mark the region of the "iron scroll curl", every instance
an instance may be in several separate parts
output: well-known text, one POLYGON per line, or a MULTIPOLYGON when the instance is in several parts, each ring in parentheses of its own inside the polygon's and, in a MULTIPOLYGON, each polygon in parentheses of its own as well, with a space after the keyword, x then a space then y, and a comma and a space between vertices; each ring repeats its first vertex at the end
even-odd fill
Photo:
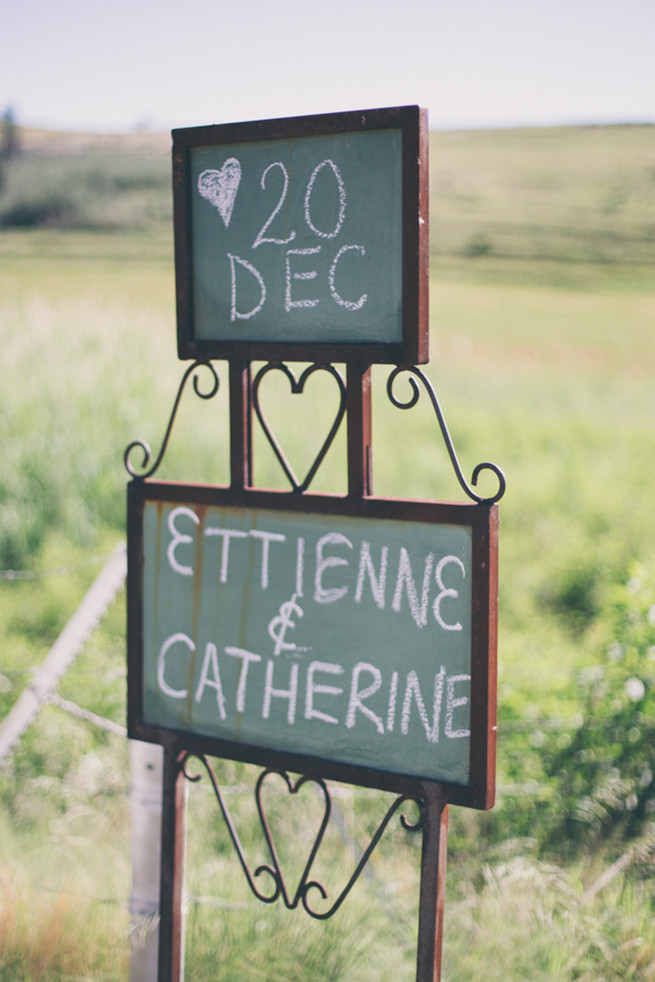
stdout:
POLYGON ((420 381, 425 389, 431 402, 456 476, 461 487, 470 499, 479 504, 490 505, 500 500, 506 491, 506 481, 504 473, 496 464, 485 462, 478 464, 473 471, 470 484, 466 481, 461 467, 442 411, 432 384, 419 368, 408 366, 396 366, 391 372, 387 381, 387 396, 394 407, 405 410, 413 408, 420 398, 420 390, 416 380, 420 381), (486 497, 477 494, 473 489, 477 484, 480 474, 487 470, 491 471, 498 479, 498 489, 494 495, 486 497), (394 392, 395 383, 401 373, 406 373, 411 395, 405 400, 400 399, 394 392))
POLYGON ((153 465, 149 467, 151 456, 151 449, 147 442, 140 440, 135 440, 128 445, 124 453, 124 465, 131 477, 137 480, 144 480, 152 476, 159 467, 166 452, 181 399, 189 377, 193 374, 193 388, 197 396, 204 400, 212 399, 218 392, 220 385, 220 378, 213 364, 208 361, 196 361, 186 370, 180 383, 160 450, 153 465), (211 385, 208 391, 203 391, 200 387, 197 370, 204 367, 209 371, 211 378, 211 385), (130 458, 138 447, 143 453, 142 469, 137 471, 130 458))

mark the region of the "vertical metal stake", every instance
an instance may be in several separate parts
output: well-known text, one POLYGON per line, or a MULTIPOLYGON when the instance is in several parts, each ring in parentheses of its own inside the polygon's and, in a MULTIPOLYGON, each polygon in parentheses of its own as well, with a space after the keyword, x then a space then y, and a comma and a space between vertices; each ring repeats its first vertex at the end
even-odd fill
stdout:
POLYGON ((425 814, 422 845, 417 964, 417 982, 440 982, 446 866, 448 809, 440 786, 425 784, 422 793, 425 803, 425 814))
POLYGON ((371 372, 370 366, 348 361, 346 368, 347 374, 347 448, 348 470, 348 493, 350 497, 359 498, 373 494, 372 455, 371 372))
POLYGON ((176 743, 170 743, 164 747, 164 761, 162 809, 161 862, 158 982, 183 982, 184 933, 182 899, 185 869, 185 838, 187 781, 180 767, 181 750, 176 743))
POLYGON ((232 488, 242 489, 252 487, 252 392, 250 363, 230 360, 229 367, 230 436, 230 467, 232 488))

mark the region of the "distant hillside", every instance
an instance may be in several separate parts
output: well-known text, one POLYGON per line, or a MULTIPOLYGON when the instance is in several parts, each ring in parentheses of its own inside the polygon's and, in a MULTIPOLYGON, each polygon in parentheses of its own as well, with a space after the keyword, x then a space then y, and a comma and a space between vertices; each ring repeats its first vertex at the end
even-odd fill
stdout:
POLYGON ((19 128, 16 143, 17 150, 10 160, 0 161, 0 228, 117 229, 137 229, 170 223, 172 214, 170 164, 169 157, 170 135, 142 133, 100 135, 56 132, 19 128))
POLYGON ((441 254, 586 261, 591 263, 655 263, 655 126, 601 126, 446 132, 431 133, 430 186, 432 251, 441 254))
MULTIPOLYGON (((436 255, 474 259, 482 257, 638 265, 655 263, 655 125, 603 126, 431 132, 430 141, 431 251, 436 255)), ((170 163, 170 133, 86 134, 18 129, 19 158, 5 164, 4 182, 0 185, 0 227, 37 226, 88 228, 138 228, 171 220, 170 163)))
POLYGON ((120 133, 100 134, 90 133, 64 132, 18 127, 18 143, 24 153, 73 154, 102 152, 109 153, 133 153, 151 155, 166 154, 170 151, 171 138, 169 133, 158 133, 146 131, 136 131, 124 134, 120 133))

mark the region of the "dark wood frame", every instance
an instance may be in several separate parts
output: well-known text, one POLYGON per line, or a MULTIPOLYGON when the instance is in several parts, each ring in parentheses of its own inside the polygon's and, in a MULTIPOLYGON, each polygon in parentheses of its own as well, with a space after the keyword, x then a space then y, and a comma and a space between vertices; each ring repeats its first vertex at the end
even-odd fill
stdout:
POLYGON ((173 186, 178 355, 181 359, 304 360, 337 362, 359 360, 367 363, 420 364, 428 361, 429 216, 427 111, 415 106, 409 106, 198 127, 173 130, 173 186), (196 339, 194 331, 193 290, 193 258, 191 220, 190 156, 193 148, 242 142, 388 129, 402 129, 402 293, 402 343, 316 343, 280 342, 270 343, 196 339))
POLYGON ((355 500, 344 497, 320 495, 293 495, 289 493, 146 481, 132 482, 128 489, 128 736, 164 745, 172 736, 188 750, 211 755, 403 794, 420 794, 428 779, 267 748, 148 725, 143 715, 142 532, 143 507, 146 501, 175 502, 235 507, 466 526, 472 529, 471 720, 468 784, 439 782, 447 802, 480 809, 490 808, 494 803, 496 742, 496 677, 497 507, 478 505, 367 497, 355 500))

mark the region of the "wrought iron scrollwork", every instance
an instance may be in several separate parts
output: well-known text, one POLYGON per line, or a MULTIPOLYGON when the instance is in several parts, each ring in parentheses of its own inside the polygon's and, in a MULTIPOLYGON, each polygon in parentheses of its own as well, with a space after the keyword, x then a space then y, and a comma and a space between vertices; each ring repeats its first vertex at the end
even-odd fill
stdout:
MULTIPOLYGON (((283 362, 270 362, 262 367, 255 376, 252 388, 252 406, 266 438, 291 485, 292 493, 303 493, 309 487, 331 446, 345 415, 347 403, 346 383, 337 369, 331 363, 317 363, 310 365, 298 376, 283 362), (339 401, 333 421, 316 457, 302 481, 295 474, 262 410, 260 398, 260 386, 266 375, 273 371, 279 371, 288 379, 292 394, 302 394, 308 379, 316 372, 325 372, 337 382, 339 401)), ((505 491, 506 483, 504 474, 498 466, 489 462, 480 463, 474 469, 470 485, 465 479, 442 411, 432 384, 418 367, 396 366, 387 380, 387 393, 390 401, 396 408, 409 409, 416 405, 420 397, 419 381, 425 389, 432 404, 458 482, 468 497, 477 503, 490 504, 500 500, 505 491), (498 490, 491 496, 483 497, 473 490, 482 471, 491 471, 498 480, 498 490), (406 374, 411 393, 407 399, 400 399, 394 392, 395 382, 402 373, 406 374)), ((196 361, 186 370, 180 383, 161 447, 153 465, 151 449, 146 441, 137 440, 130 443, 124 452, 124 465, 131 477, 138 480, 149 478, 157 471, 165 455, 181 400, 189 378, 193 375, 193 387, 197 396, 204 400, 211 400, 219 390, 220 380, 214 365, 208 361, 196 361), (207 391, 200 389, 198 369, 205 369, 210 373, 211 383, 207 391), (133 463, 133 457, 138 448, 143 456, 140 468, 133 463)))
POLYGON ((248 884, 255 897, 265 903, 274 903, 281 897, 284 904, 288 909, 295 909, 300 903, 308 915, 315 919, 322 920, 328 919, 339 909, 358 879, 392 819, 405 803, 412 802, 418 807, 418 818, 412 823, 401 811, 400 822, 407 831, 419 831, 423 826, 425 811, 425 803, 419 796, 401 795, 391 804, 348 881, 338 896, 325 911, 317 911, 309 902, 308 895, 311 890, 317 890, 323 900, 328 900, 328 894, 323 884, 309 877, 330 820, 332 805, 329 790, 325 782, 319 778, 302 777, 295 782, 286 772, 267 769, 260 774, 255 787, 255 798, 263 835, 271 858, 271 863, 258 866, 253 873, 250 868, 243 848, 213 769, 204 755, 188 753, 183 757, 180 765, 183 773, 188 780, 195 782, 200 780, 201 775, 191 773, 187 764, 193 756, 202 763, 210 779, 214 793, 248 884), (271 774, 281 777, 291 795, 295 794, 307 783, 315 785, 323 800, 323 815, 306 863, 293 896, 289 892, 282 870, 262 799, 262 791, 265 780, 271 774), (256 879, 265 873, 269 875, 273 884, 272 893, 259 889, 256 879))
POLYGON ((442 411, 432 384, 420 369, 415 367, 397 366, 392 371, 387 381, 387 394, 390 401, 395 407, 402 409, 412 409, 417 403, 420 396, 419 387, 415 379, 418 378, 423 385, 433 406, 452 465, 460 485, 469 498, 480 504, 493 504, 505 494, 506 482, 503 471, 495 464, 488 462, 478 464, 473 471, 470 485, 465 479, 442 411), (498 479, 498 489, 495 494, 489 497, 482 497, 473 490, 481 473, 489 469, 498 479), (393 391, 396 380, 401 373, 407 373, 411 393, 409 399, 404 401, 398 398, 393 391))
POLYGON ((308 488, 331 446, 343 419, 346 409, 346 388, 343 378, 332 364, 316 363, 308 366, 298 378, 286 364, 279 362, 271 362, 262 367, 254 378, 252 393, 253 407, 266 438, 292 487, 293 492, 302 493, 308 488), (316 372, 326 372, 336 380, 339 391, 339 402, 333 422, 323 443, 314 461, 303 480, 298 479, 265 417, 261 407, 259 390, 264 377, 271 371, 281 371, 289 381, 292 394, 302 394, 307 380, 316 372))
POLYGON ((138 440, 129 444, 124 453, 124 464, 131 477, 142 480, 150 477, 158 469, 165 454, 181 399, 189 377, 198 369, 205 368, 211 373, 211 388, 205 392, 200 389, 198 374, 193 376, 193 387, 197 396, 205 401, 214 397, 219 390, 220 380, 217 372, 212 363, 203 361, 196 361, 185 372, 179 387, 160 451, 153 465, 149 467, 151 456, 150 446, 144 441, 138 440), (133 466, 130 458, 136 448, 140 448, 143 453, 143 460, 140 471, 133 466))

